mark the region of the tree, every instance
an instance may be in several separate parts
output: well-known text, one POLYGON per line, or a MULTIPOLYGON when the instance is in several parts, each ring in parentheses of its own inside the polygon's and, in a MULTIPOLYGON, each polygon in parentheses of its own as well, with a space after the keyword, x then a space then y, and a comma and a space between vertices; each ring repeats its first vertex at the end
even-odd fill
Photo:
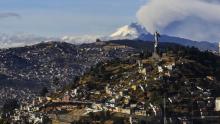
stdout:
POLYGON ((48 91, 47 87, 43 87, 41 91, 40 92, 40 96, 41 96, 45 97, 48 92, 48 91))
POLYGON ((57 77, 56 76, 53 80, 53 84, 57 86, 59 84, 59 80, 61 80, 57 77))
POLYGON ((19 104, 17 100, 15 99, 9 99, 7 100, 6 100, 5 104, 4 104, 2 109, 3 113, 2 116, 3 118, 7 118, 9 114, 10 115, 13 114, 14 110, 19 107, 19 104))
POLYGON ((101 40, 100 39, 96 39, 96 42, 101 42, 101 40))

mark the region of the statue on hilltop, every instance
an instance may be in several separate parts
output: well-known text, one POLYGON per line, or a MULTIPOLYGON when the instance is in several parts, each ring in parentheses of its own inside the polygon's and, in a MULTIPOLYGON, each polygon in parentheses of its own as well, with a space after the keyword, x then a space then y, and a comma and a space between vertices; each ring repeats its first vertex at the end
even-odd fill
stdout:
POLYGON ((155 39, 154 44, 154 53, 157 53, 158 51, 158 45, 160 34, 156 31, 154 34, 154 41, 155 39))
POLYGON ((154 34, 154 51, 152 57, 152 58, 157 59, 161 58, 160 57, 158 54, 158 50, 159 52, 158 47, 158 46, 160 34, 156 31, 154 34))

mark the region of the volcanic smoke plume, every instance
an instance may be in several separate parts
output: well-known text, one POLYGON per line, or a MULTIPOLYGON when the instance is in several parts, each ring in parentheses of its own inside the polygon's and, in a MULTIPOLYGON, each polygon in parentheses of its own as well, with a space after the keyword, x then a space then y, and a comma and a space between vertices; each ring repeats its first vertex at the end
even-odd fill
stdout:
POLYGON ((149 32, 153 33, 157 30, 161 32, 166 34, 173 35, 181 37, 190 38, 190 39, 204 41, 204 40, 213 41, 219 41, 220 39, 220 15, 219 17, 220 9, 220 0, 150 0, 138 10, 137 15, 139 22, 145 26, 149 32))

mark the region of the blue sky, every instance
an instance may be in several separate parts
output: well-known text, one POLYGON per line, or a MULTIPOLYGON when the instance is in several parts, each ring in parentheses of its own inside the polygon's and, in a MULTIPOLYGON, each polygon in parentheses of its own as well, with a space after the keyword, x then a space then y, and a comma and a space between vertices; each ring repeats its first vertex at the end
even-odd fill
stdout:
POLYGON ((91 34, 98 35, 104 35, 109 34, 115 31, 119 27, 136 21, 136 13, 140 6, 144 4, 148 0, 0 0, 0 14, 9 13, 17 14, 20 16, 12 17, 0 17, 0 32, 13 34, 20 33, 26 33, 44 36, 52 36, 75 35, 91 34))
POLYGON ((114 32, 117 28, 137 21, 143 25, 151 34, 156 30, 163 34, 181 37, 194 40, 216 42, 220 40, 220 17, 218 15, 220 11, 220 4, 219 0, 0 0, 0 33, 11 34, 32 34, 37 36, 50 37, 74 36, 89 35, 108 35, 114 32))

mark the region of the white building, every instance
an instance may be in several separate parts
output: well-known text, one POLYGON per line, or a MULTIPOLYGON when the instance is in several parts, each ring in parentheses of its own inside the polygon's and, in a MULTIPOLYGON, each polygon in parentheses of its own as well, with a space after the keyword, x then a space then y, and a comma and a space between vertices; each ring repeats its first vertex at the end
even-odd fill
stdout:
POLYGON ((163 68, 160 66, 158 66, 158 72, 161 72, 159 73, 163 72, 163 68))
POLYGON ((215 101, 215 111, 220 111, 220 97, 217 97, 215 101))
POLYGON ((139 69, 138 71, 140 74, 147 75, 147 73, 146 68, 141 68, 143 69, 139 69))
POLYGON ((168 64, 164 66, 166 68, 171 71, 172 71, 174 66, 175 66, 175 63, 170 63, 172 64, 168 64))

